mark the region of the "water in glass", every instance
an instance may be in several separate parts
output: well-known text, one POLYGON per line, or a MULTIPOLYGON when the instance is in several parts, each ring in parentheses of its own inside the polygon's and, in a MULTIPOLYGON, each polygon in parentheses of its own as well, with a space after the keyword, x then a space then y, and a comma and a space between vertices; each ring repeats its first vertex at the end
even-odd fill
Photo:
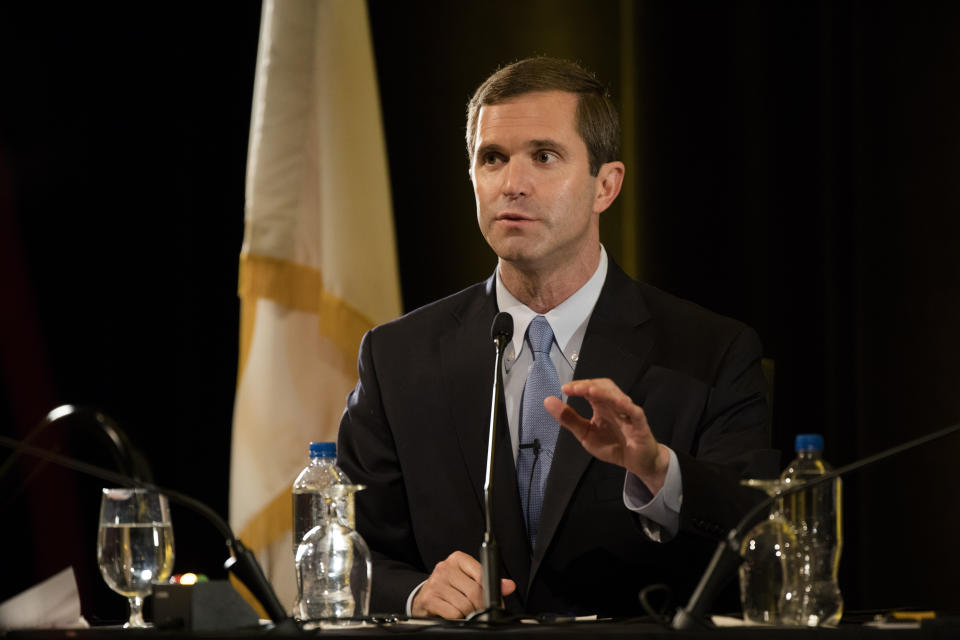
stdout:
POLYGON ((174 559, 173 533, 167 500, 162 494, 142 489, 103 489, 97 552, 99 569, 109 587, 116 592, 128 598, 130 605, 130 616, 124 628, 140 628, 149 627, 142 615, 143 598, 151 594, 153 584, 167 580, 172 572, 174 559))

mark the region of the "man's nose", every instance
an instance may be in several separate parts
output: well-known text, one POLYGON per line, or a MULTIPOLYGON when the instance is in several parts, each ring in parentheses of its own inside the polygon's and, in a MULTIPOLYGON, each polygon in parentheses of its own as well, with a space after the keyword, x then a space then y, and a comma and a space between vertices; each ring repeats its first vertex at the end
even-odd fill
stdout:
POLYGON ((511 159, 504 167, 502 175, 503 179, 502 189, 503 195, 509 198, 516 198, 530 195, 532 188, 532 178, 530 168, 524 165, 523 161, 516 159, 511 159))

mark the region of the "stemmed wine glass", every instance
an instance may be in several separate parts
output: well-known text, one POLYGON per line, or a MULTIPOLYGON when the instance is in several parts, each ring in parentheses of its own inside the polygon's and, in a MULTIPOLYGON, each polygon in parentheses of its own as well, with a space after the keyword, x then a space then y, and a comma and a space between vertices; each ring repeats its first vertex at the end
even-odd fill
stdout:
POLYGON ((144 621, 142 614, 143 598, 151 594, 153 583, 166 581, 172 572, 174 557, 173 535, 168 503, 165 495, 145 489, 104 489, 101 504, 97 552, 98 564, 102 575, 110 588, 129 599, 130 609, 129 619, 123 628, 146 628, 152 626, 144 621))

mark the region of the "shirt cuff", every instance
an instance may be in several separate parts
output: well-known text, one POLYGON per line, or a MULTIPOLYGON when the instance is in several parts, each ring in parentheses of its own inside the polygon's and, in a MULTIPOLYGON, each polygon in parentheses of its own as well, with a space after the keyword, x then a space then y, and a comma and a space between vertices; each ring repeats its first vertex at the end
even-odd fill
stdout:
POLYGON ((679 516, 682 503, 682 478, 678 460, 674 451, 668 447, 669 461, 667 472, 663 487, 655 496, 638 477, 628 471, 624 483, 623 498, 625 506, 638 515, 645 534, 652 540, 658 542, 667 542, 675 536, 679 529, 679 516))
POLYGON ((426 579, 413 589, 407 599, 406 603, 405 612, 406 616, 411 617, 413 616, 412 611, 412 606, 414 598, 426 581, 426 579))

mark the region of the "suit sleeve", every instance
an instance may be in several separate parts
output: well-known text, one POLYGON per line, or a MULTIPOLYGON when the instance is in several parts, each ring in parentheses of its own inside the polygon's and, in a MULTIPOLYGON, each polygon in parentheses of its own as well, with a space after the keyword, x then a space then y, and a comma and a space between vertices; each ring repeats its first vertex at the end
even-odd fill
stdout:
POLYGON ((374 346, 376 329, 365 335, 361 345, 358 365, 359 379, 357 386, 348 397, 347 405, 340 423, 338 441, 338 463, 352 482, 368 487, 356 495, 356 528, 370 548, 373 564, 371 588, 371 613, 403 613, 410 592, 429 576, 422 564, 411 526, 407 496, 393 436, 383 405, 374 346))
POLYGON ((756 332, 744 326, 730 341, 718 362, 692 452, 676 451, 682 476, 683 503, 680 513, 680 529, 720 539, 738 523, 743 514, 764 495, 760 492, 740 486, 740 479, 746 477, 775 477, 779 472, 779 452, 770 447, 770 411, 767 402, 767 389, 761 366, 761 344, 756 332))

